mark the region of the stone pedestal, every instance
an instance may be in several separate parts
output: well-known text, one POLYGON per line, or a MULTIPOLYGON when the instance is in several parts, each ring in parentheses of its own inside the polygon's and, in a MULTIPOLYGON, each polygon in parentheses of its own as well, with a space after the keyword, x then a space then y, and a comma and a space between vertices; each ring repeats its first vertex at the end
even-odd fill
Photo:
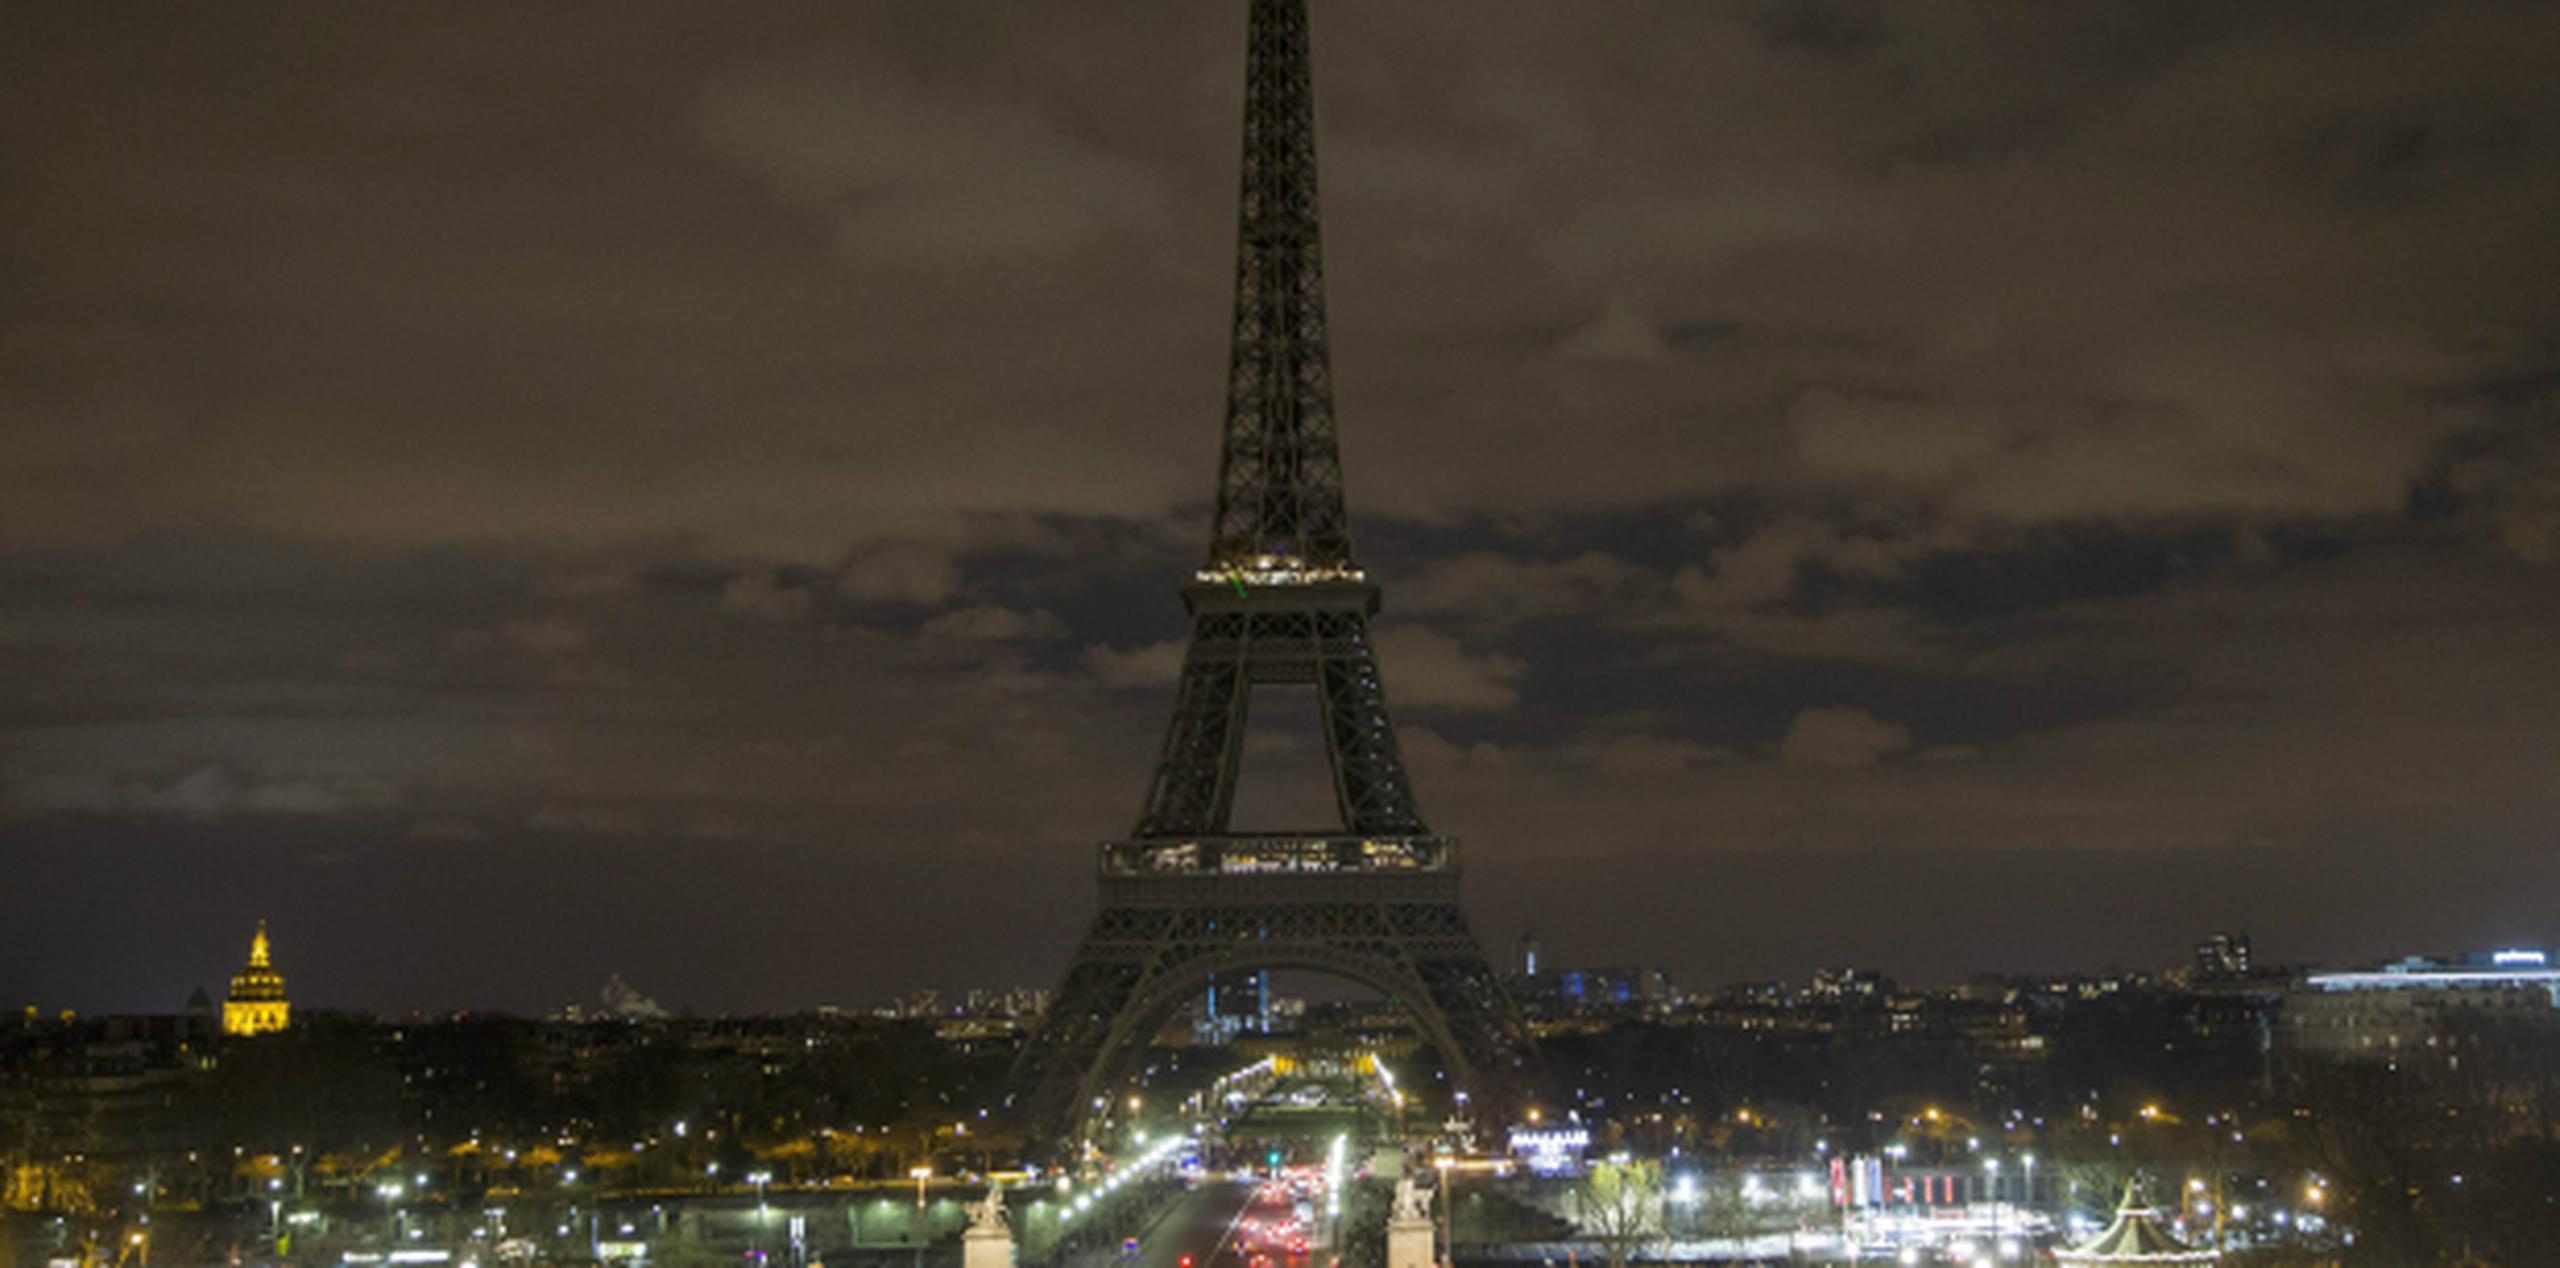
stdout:
POLYGON ((1013 1268, 1015 1245, 1010 1231, 1004 1228, 971 1227, 963 1235, 963 1268, 1013 1268))
POLYGON ((1437 1226, 1428 1218, 1394 1218, 1388 1222, 1386 1268, 1433 1268, 1437 1226))

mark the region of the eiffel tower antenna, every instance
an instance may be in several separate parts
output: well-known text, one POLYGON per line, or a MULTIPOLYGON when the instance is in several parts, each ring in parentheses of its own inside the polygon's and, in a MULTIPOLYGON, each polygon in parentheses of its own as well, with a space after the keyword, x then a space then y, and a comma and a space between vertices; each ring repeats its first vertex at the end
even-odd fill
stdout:
POLYGON ((1098 866, 1101 908, 1014 1071, 1018 1105, 1035 1126, 1066 1140, 1098 1129, 1135 1054, 1207 985, 1229 974, 1276 969, 1311 970, 1367 985, 1401 1004, 1440 1054, 1456 1087, 1484 1095, 1532 1074, 1536 1052, 1460 910, 1456 843, 1427 828, 1400 757, 1368 628, 1380 597, 1352 555, 1327 350, 1305 0, 1251 0, 1233 339, 1214 525, 1206 563, 1181 592, 1193 626, 1170 721, 1143 810, 1128 840, 1104 844, 1098 866), (1257 685, 1313 685, 1340 823, 1313 832, 1239 833, 1230 824, 1250 699, 1257 685))

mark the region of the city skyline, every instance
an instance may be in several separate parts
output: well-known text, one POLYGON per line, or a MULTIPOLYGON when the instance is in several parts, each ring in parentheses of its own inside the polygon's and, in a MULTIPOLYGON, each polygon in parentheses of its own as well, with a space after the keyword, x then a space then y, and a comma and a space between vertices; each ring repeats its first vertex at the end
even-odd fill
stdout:
MULTIPOLYGON (((2218 930, 2200 940, 2174 964, 2113 965, 2093 971, 2054 971, 2020 967, 1982 972, 1963 982, 1913 982, 1880 965, 1826 964, 1799 978, 1686 982, 1673 979, 1657 964, 1560 962, 1525 934, 1497 968, 1511 995, 1531 1010, 1582 1010, 1628 1018, 1668 1016, 1700 1005, 1862 1000, 1869 1004, 1983 999, 1985 991, 2099 999, 2122 992, 2200 990, 2266 994, 2452 985, 2550 988, 2560 949, 2516 946, 2378 956, 2349 965, 2259 960, 2246 930, 2218 930)), ((687 1002, 662 1002, 615 971, 592 996, 565 999, 537 1012, 482 1007, 405 1014, 425 1021, 538 1017, 569 1021, 649 1021, 766 1017, 999 1018, 1021 1023, 1048 1011, 1051 988, 1036 984, 970 985, 950 991, 926 984, 877 999, 824 1001, 758 1012, 704 1013, 687 1002)), ((256 924, 244 966, 219 994, 195 987, 182 1011, 219 1017, 223 1034, 247 1037, 288 1029, 291 994, 273 956, 265 920, 256 924)), ((1308 969, 1248 971, 1242 986, 1251 1002, 1225 1018, 1252 1016, 1263 1026, 1276 1016, 1298 1016, 1311 1005, 1397 1010, 1393 1001, 1352 983, 1308 969)), ((1213 1001, 1195 1021, 1211 1046, 1233 1041, 1244 1028, 1206 1024, 1221 1009, 1213 1001)), ((79 1009, 53 1011, 29 1004, 18 1019, 33 1024, 79 1017, 79 1009)), ((342 1020, 376 1016, 369 1008, 323 1008, 342 1020)))
MULTIPOLYGON (((1045 983, 1087 914, 1093 843, 1122 832, 1158 735, 1183 626, 1166 589, 1196 566, 1216 441, 1234 188, 1236 6, 991 9, 770 9, 748 26, 641 10, 603 40, 573 9, 409 31, 371 14, 261 29, 56 13, 8 18, 0 144, 37 193, 0 213, 28 289, 1 304, 0 675, 0 991, 50 1007, 158 1012, 214 975, 247 919, 273 918, 299 1006, 542 1011, 619 973, 665 1001, 740 1012, 864 1001, 915 985, 1045 983)), ((1468 842, 1469 905, 1489 946, 1535 928, 1559 960, 1662 963, 1684 980, 1734 981, 1857 962, 1918 978, 2172 961, 2211 929, 2250 928, 2270 961, 2552 942, 2560 617, 2560 246, 2540 213, 2560 190, 2552 15, 2491 9, 2001 16, 1629 4, 1607 24, 1530 8, 1317 8, 1338 408, 1365 566, 1387 589, 1378 653, 1433 824, 1468 842)), ((1297 827, 1314 753, 1312 732, 1251 751, 1239 814, 1297 827)))

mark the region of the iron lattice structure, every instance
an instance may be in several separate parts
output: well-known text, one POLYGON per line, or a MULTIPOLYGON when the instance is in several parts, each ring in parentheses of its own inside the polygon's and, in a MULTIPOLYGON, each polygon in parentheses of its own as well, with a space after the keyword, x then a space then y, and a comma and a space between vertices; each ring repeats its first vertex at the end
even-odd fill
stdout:
POLYGON ((1016 1070, 1017 1101, 1035 1122, 1070 1138, 1117 1089, 1132 1057, 1218 974, 1257 969, 1310 969, 1370 986, 1405 1006, 1461 1084, 1486 1093, 1520 1085, 1536 1065, 1533 1045, 1461 912, 1456 844, 1426 827, 1398 750, 1368 629, 1380 597, 1353 555, 1333 408, 1325 324, 1305 0, 1252 0, 1234 325, 1216 515, 1206 564, 1182 594, 1193 624, 1172 715, 1142 814, 1129 839, 1101 847, 1099 912, 1016 1070), (1230 825, 1253 688, 1266 685, 1313 686, 1330 763, 1339 826, 1313 832, 1241 834, 1230 825))

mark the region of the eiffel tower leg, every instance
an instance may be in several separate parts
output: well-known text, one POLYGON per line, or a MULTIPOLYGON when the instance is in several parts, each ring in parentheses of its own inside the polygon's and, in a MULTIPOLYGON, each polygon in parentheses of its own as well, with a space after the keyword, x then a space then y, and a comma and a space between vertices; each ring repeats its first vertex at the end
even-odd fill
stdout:
POLYGON ((1196 620, 1178 686, 1174 710, 1139 830, 1140 835, 1202 835, 1224 831, 1230 814, 1240 760, 1249 695, 1245 660, 1249 649, 1244 616, 1232 612, 1203 614, 1196 620))
POLYGON ((1148 950, 1160 940, 1167 912, 1107 907, 1097 915, 1039 1025, 1029 1037, 1014 1066, 1015 1114, 1032 1139, 1072 1140, 1093 1112, 1089 1088, 1113 1036, 1146 977, 1148 950))
POLYGON ((1541 1092, 1547 1076, 1529 1030, 1481 952, 1471 949, 1465 954, 1438 954, 1421 960, 1416 969, 1456 1046, 1472 1058, 1465 1085, 1476 1104, 1497 1121, 1507 1121, 1541 1092))
POLYGON ((1343 822, 1363 833, 1416 833, 1424 831, 1419 809, 1400 757, 1364 615, 1356 610, 1322 614, 1318 619, 1318 676, 1323 726, 1343 822))

